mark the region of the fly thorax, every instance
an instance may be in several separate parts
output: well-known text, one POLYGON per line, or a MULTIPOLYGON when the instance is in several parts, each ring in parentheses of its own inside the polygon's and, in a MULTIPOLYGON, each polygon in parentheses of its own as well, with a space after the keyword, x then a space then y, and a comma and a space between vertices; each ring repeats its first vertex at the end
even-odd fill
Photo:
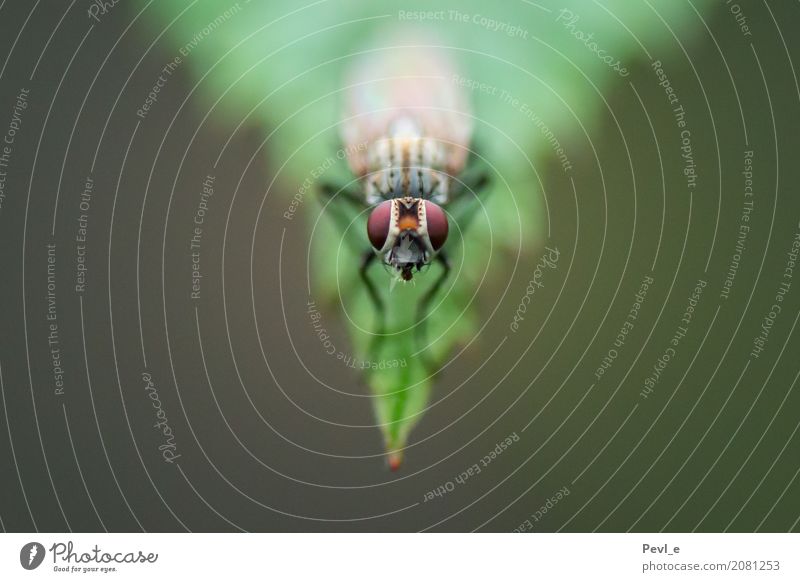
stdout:
POLYGON ((376 203, 381 200, 404 197, 417 197, 433 200, 440 204, 446 202, 449 188, 449 176, 444 170, 446 159, 446 153, 443 144, 434 139, 413 135, 410 127, 401 126, 396 128, 399 134, 393 137, 377 140, 370 145, 367 153, 368 171, 364 178, 367 199, 369 203, 376 203))

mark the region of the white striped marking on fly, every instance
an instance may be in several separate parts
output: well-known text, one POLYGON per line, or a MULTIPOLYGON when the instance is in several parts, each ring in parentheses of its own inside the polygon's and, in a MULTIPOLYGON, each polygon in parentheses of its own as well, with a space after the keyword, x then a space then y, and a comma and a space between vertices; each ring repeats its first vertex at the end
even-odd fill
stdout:
POLYGON ((443 145, 437 140, 422 136, 414 123, 409 118, 403 117, 393 124, 390 137, 376 140, 367 150, 367 163, 366 174, 363 179, 367 204, 374 205, 383 200, 408 196, 425 198, 440 204, 448 203, 449 184, 450 178, 445 169, 446 156, 443 145))
POLYGON ((367 151, 368 166, 363 181, 368 204, 377 204, 369 216, 367 228, 369 238, 375 252, 406 281, 412 280, 414 268, 418 271, 430 262, 446 241, 448 230, 447 216, 439 205, 447 202, 449 177, 443 169, 444 155, 439 141, 421 136, 418 128, 410 118, 402 117, 390 126, 392 137, 376 140, 367 151))
POLYGON ((354 174, 360 178, 366 203, 374 207, 368 219, 368 236, 376 254, 405 281, 411 280, 413 270, 418 270, 438 256, 446 266, 446 259, 440 251, 447 237, 448 227, 447 218, 440 205, 448 204, 452 190, 450 181, 464 169, 472 132, 472 119, 466 93, 452 79, 456 69, 446 50, 436 45, 439 39, 426 39, 408 31, 389 33, 378 36, 381 46, 357 59, 348 76, 342 137, 351 152, 347 159, 354 174))

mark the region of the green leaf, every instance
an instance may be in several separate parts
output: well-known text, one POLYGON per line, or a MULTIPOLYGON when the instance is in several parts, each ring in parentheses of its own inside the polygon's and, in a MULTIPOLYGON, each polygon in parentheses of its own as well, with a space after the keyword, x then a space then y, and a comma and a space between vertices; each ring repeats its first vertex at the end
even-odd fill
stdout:
MULTIPOLYGON (((169 27, 168 34, 176 50, 188 51, 183 60, 200 81, 198 91, 212 101, 224 95, 215 114, 230 112, 232 123, 240 123, 243 112, 254 111, 250 119, 275 132, 269 141, 272 164, 284 167, 281 178, 285 191, 294 193, 312 169, 334 154, 343 77, 355 54, 379 44, 386 30, 402 27, 427 28, 432 43, 451 47, 474 102, 478 136, 495 174, 493 190, 483 214, 462 244, 453 245, 456 276, 437 302, 428 322, 429 337, 438 340, 420 357, 415 342, 416 304, 436 272, 416 278, 417 285, 399 285, 390 292, 388 278, 377 268, 371 273, 388 307, 389 337, 377 349, 372 342, 375 315, 356 274, 361 257, 345 245, 328 244, 343 235, 325 223, 313 246, 315 292, 330 301, 341 301, 350 316, 348 330, 357 357, 377 365, 365 373, 392 465, 397 463, 411 431, 425 410, 437 378, 435 372, 457 346, 468 343, 476 333, 479 316, 473 294, 485 274, 505 274, 509 258, 501 249, 533 251, 544 240, 542 199, 533 170, 545 157, 558 158, 557 147, 566 148, 570 137, 592 129, 595 111, 606 106, 602 96, 611 84, 626 82, 596 51, 627 67, 646 56, 642 45, 656 58, 678 48, 673 32, 685 40, 687 30, 700 24, 696 14, 714 5, 710 0, 633 2, 629 0, 565 1, 557 5, 520 0, 491 3, 479 0, 376 2, 326 1, 304 4, 286 0, 263 2, 202 1, 192 6, 169 27), (417 11, 431 15, 425 23, 407 17, 417 11), (380 368, 380 362, 403 361, 406 365, 380 368)), ((149 12, 160 26, 170 23, 186 7, 170 2, 155 3, 149 12)), ((343 162, 327 172, 323 179, 344 178, 343 162)), ((355 224, 356 233, 364 232, 362 223, 355 224)))

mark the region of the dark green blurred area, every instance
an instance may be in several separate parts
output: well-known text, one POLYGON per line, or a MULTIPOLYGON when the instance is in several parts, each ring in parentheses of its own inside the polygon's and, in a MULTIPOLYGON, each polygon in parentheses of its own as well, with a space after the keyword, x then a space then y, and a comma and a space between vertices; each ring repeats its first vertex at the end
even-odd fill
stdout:
MULTIPOLYGON (((788 32, 799 16, 794 7, 771 5, 775 21, 763 6, 742 4, 755 35, 751 47, 722 8, 708 22, 714 38, 704 34, 690 50, 690 64, 680 50, 661 60, 686 112, 699 176, 693 195, 687 195, 679 131, 647 61, 636 64, 631 80, 639 95, 621 84, 613 94, 601 139, 594 145, 604 172, 589 170, 594 154, 584 149, 575 180, 578 193, 598 193, 580 198, 578 217, 568 189, 554 185, 558 239, 576 253, 569 288, 558 301, 563 319, 552 322, 559 330, 571 323, 570 313, 578 314, 568 339, 541 379, 538 401, 543 405, 579 359, 575 376, 563 388, 573 394, 541 419, 536 433, 543 439, 551 434, 591 382, 581 382, 601 362, 623 322, 643 277, 650 272, 655 280, 634 330, 611 368, 562 430, 581 432, 622 383, 610 409, 598 420, 610 434, 623 422, 634 403, 639 408, 576 487, 580 497, 596 496, 565 528, 571 531, 608 530, 746 531, 796 529, 798 513, 797 452, 797 341, 793 333, 798 313, 797 289, 794 283, 769 334, 767 348, 757 359, 749 356, 764 319, 772 309, 799 226, 800 206, 794 193, 799 176, 793 160, 799 148, 796 113, 800 98, 792 65, 799 55, 788 32), (652 394, 644 401, 637 396, 679 325, 697 280, 708 281, 688 332, 652 394), (735 255, 740 223, 750 227, 729 298, 722 298, 723 284, 735 255), (753 208, 749 222, 743 222, 745 155, 752 150, 753 208), (581 352, 599 327, 596 344, 581 352), (790 50, 774 26, 779 24, 790 50)), ((605 435, 591 445, 591 431, 569 456, 569 464, 583 468, 606 443, 605 435)), ((550 355, 560 340, 559 332, 548 342, 546 328, 536 353, 550 355)), ((538 466, 549 466, 562 452, 556 450, 538 466)), ((539 370, 546 362, 534 354, 531 369, 539 370)), ((561 528, 559 517, 547 521, 561 528)))

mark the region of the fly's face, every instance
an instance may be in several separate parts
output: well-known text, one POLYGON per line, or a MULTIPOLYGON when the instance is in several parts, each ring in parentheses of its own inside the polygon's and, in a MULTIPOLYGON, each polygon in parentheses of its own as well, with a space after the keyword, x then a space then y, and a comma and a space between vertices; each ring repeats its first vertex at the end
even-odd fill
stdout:
POLYGON ((383 201, 374 208, 369 217, 367 225, 367 234, 374 250, 382 258, 384 263, 396 271, 404 281, 412 280, 414 269, 418 271, 430 262, 446 241, 448 233, 448 222, 443 209, 431 201, 410 197, 404 197, 383 201))

